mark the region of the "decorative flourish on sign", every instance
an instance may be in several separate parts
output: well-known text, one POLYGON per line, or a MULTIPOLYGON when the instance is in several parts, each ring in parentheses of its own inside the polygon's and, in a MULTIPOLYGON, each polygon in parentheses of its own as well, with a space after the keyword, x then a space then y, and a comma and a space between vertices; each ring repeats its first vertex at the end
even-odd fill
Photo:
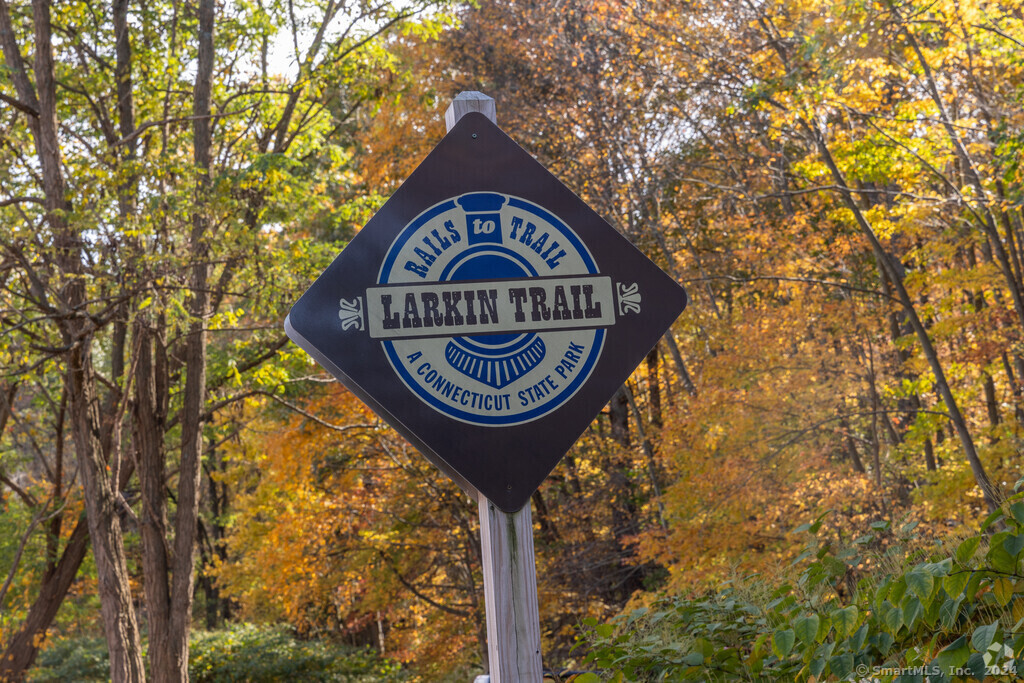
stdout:
POLYGON ((623 283, 618 283, 619 314, 624 316, 627 312, 639 314, 641 311, 641 302, 642 298, 640 293, 638 284, 634 283, 627 285, 623 283))
POLYGON ((342 322, 343 330, 348 330, 354 327, 356 330, 363 331, 362 298, 357 297, 351 300, 340 299, 340 310, 338 314, 342 322))

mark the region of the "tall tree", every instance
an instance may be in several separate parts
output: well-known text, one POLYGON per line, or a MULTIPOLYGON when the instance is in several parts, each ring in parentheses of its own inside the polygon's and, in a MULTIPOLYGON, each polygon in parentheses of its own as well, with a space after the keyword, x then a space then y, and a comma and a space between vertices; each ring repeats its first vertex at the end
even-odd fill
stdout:
MULTIPOLYGON (((423 14, 440 3, 269 3, 262 6, 115 2, 108 12, 88 2, 50 5, 0 5, 0 44, 7 67, 1 93, 12 114, 2 204, 5 293, 11 296, 9 349, 31 349, 34 355, 5 354, 5 387, 48 363, 64 374, 67 418, 86 505, 89 534, 76 530, 46 578, 31 617, 9 644, 4 675, 21 677, 83 557, 82 542, 92 539, 113 679, 138 681, 145 677, 124 536, 140 532, 151 672, 154 678, 184 680, 187 672, 203 445, 212 441, 210 423, 247 397, 280 391, 291 370, 306 372, 294 353, 279 354, 286 341, 277 324, 306 274, 321 266, 334 245, 316 245, 312 234, 331 239, 351 230, 360 213, 336 209, 348 200, 349 127, 357 110, 383 93, 374 81, 389 58, 384 37, 403 27, 430 33, 445 22, 443 13, 423 14), (292 42, 297 70, 278 69, 267 57, 280 32, 292 42), (141 501, 124 488, 137 472, 141 501), (297 237, 281 249, 281 226, 297 237), (26 70, 25 49, 34 50, 34 66, 26 70)), ((56 528, 55 549, 64 540, 56 528)), ((70 484, 57 476, 51 486, 70 484)))

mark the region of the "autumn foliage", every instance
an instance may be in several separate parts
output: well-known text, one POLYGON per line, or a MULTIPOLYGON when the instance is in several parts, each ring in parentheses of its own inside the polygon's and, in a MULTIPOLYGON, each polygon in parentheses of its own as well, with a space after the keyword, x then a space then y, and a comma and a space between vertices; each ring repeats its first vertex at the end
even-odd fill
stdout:
MULTIPOLYGON (((689 291, 690 306, 532 497, 545 665, 582 665, 586 646, 573 650, 582 623, 598 653, 624 647, 605 626, 616 615, 636 634, 654 628, 633 609, 726 624, 752 660, 785 677, 811 675, 816 648, 833 642, 831 676, 868 657, 846 624, 881 629, 910 653, 931 609, 963 595, 967 639, 994 598, 1007 633, 1022 604, 1020 558, 986 547, 946 563, 921 553, 975 536, 987 517, 993 534, 1022 521, 1007 503, 1020 476, 1024 394, 1024 16, 1017 2, 969 0, 708 2, 704 0, 488 0, 469 6, 429 3, 389 6, 366 35, 325 31, 319 52, 289 75, 258 67, 277 30, 295 30, 295 49, 338 3, 302 3, 297 19, 282 3, 229 4, 218 13, 209 186, 194 166, 192 71, 198 17, 172 3, 128 9, 138 135, 120 127, 115 29, 85 2, 54 10, 60 150, 73 206, 59 206, 36 161, 38 130, 6 43, 0 86, 6 123, 0 153, 0 318, 0 639, 6 649, 75 557, 62 608, 31 637, 96 634, 101 569, 89 560, 83 485, 89 400, 70 379, 86 348, 92 389, 109 410, 91 467, 112 483, 108 516, 122 527, 124 594, 144 604, 157 572, 141 568, 151 550, 178 538, 182 463, 198 464, 195 623, 218 629, 226 620, 288 625, 300 637, 370 647, 421 680, 470 679, 487 660, 476 504, 284 338, 279 328, 289 305, 443 135, 443 112, 456 92, 479 89, 496 99, 498 124, 689 291), (813 575, 825 591, 771 612, 782 641, 758 640, 735 610, 772 602, 749 583, 722 584, 753 573, 779 591, 813 575), (918 592, 923 617, 891 626, 906 590, 874 599, 883 575, 918 592), (992 551, 1007 572, 978 578, 978 603, 944 582, 957 571, 984 573, 992 551), (171 50, 155 27, 174 16, 187 36, 171 50), (205 372, 201 394, 185 400, 188 368, 205 372), (186 414, 202 459, 182 451, 186 414), (207 333, 204 356, 186 353, 188 337, 207 333), (832 624, 834 637, 810 633, 811 614, 832 624), (795 527, 814 523, 814 560, 795 527), (167 526, 145 540, 141 524, 155 514, 167 526), (78 248, 78 259, 60 258, 59 239, 78 248), (69 303, 67 282, 89 284, 69 303)), ((0 2, 26 55, 39 17, 23 4, 0 2)), ((678 667, 706 654, 683 648, 678 667)), ((635 672, 664 664, 637 658, 635 672)))

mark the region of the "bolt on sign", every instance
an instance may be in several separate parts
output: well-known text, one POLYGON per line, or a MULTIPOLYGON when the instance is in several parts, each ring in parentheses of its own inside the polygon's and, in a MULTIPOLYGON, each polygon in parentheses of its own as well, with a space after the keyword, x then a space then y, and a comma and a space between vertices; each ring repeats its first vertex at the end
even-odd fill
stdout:
POLYGON ((292 308, 284 326, 289 336, 441 469, 467 490, 479 492, 507 513, 519 510, 687 304, 686 292, 481 113, 464 116, 292 308))

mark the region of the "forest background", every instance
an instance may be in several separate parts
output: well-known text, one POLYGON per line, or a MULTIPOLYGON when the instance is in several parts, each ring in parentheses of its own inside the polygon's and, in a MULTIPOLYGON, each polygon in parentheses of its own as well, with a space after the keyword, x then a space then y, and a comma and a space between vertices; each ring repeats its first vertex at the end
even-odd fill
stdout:
MULTIPOLYGON (((851 604, 866 578, 904 561, 905 553, 969 537, 1012 496, 1020 475, 1024 397, 1024 13, 1018 3, 997 0, 479 1, 196 0, 0 2, 0 678, 60 678, 60 670, 122 680, 204 678, 224 662, 272 650, 337 663, 343 647, 352 676, 465 680, 487 667, 476 505, 285 339, 281 323, 290 305, 443 135, 442 113, 456 92, 479 89, 496 99, 500 126, 691 292, 692 304, 532 498, 545 663, 584 665, 578 631, 640 606, 690 598, 742 576, 786 587, 807 540, 790 530, 806 522, 827 550, 858 548, 830 583, 831 599, 851 604)), ((1020 536, 1005 537, 1016 554, 993 594, 1014 616, 1021 603, 1020 536)), ((783 660, 794 643, 775 634, 774 657, 783 660)), ((913 624, 905 606, 895 631, 913 624)))

